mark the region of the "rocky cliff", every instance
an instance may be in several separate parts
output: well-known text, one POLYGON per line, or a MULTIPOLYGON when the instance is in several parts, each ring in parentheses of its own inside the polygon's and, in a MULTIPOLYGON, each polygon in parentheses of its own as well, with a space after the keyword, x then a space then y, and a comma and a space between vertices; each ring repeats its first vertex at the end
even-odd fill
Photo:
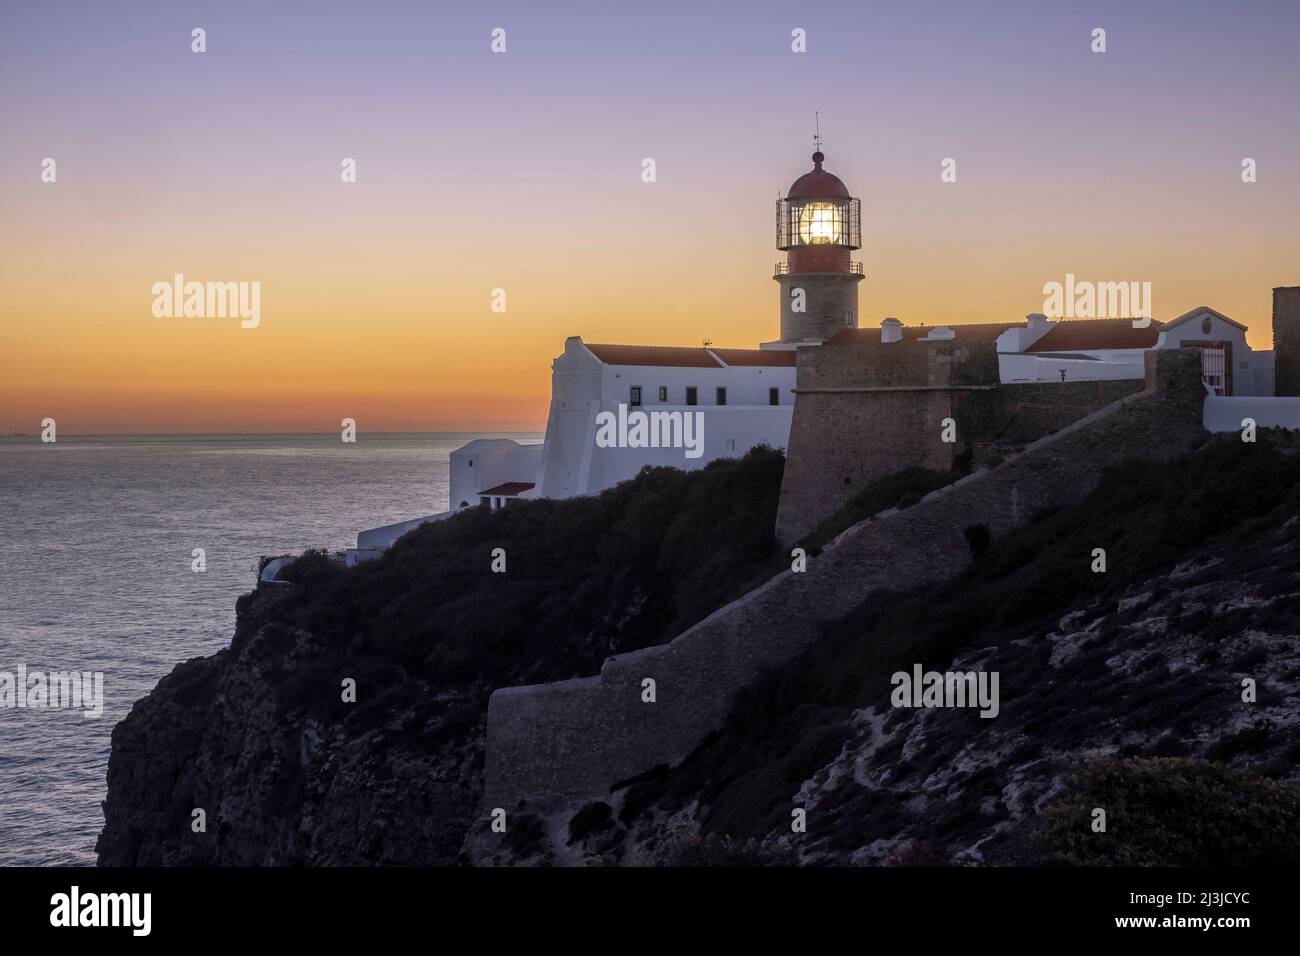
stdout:
POLYGON ((781 453, 760 447, 738 461, 716 462, 698 472, 652 469, 596 498, 525 503, 495 512, 477 508, 409 534, 382 560, 349 571, 320 554, 307 555, 282 573, 292 586, 260 589, 239 599, 237 628, 229 649, 180 664, 113 731, 100 865, 454 864, 479 809, 486 696, 498 686, 594 673, 607 655, 665 640, 771 572, 773 526, 783 460, 781 453), (355 700, 345 700, 345 681, 355 682, 355 700), (493 570, 499 548, 505 570, 493 570))
POLYGON ((1096 490, 1073 508, 1037 511, 1025 526, 991 543, 971 540, 976 559, 962 577, 930 587, 874 593, 789 664, 766 674, 737 701, 724 725, 675 767, 659 767, 579 806, 512 809, 505 834, 492 832, 481 804, 483 718, 488 694, 496 687, 594 673, 606 655, 667 639, 772 568, 772 541, 753 532, 752 512, 774 513, 781 461, 761 456, 694 475, 651 473, 601 498, 474 513, 410 535, 382 562, 350 573, 315 555, 295 565, 291 588, 245 596, 230 648, 177 667, 114 731, 100 864, 516 864, 1297 862, 1300 827, 1300 649, 1300 460, 1290 439, 1266 436, 1256 445, 1222 439, 1170 464, 1133 463, 1110 471, 1096 490), (917 665, 930 669, 999 671, 1001 702, 994 720, 962 709, 893 708, 890 675, 917 665), (508 552, 508 574, 483 573, 497 545, 508 552), (1096 807, 1108 810, 1108 833, 1096 836, 1088 824, 1096 807), (357 681, 357 703, 340 699, 344 678, 357 681), (194 809, 205 810, 206 832, 194 833, 194 809), (795 810, 806 813, 806 833, 791 829, 795 810), (1106 571, 1093 571, 1097 547, 1106 550, 1106 571))

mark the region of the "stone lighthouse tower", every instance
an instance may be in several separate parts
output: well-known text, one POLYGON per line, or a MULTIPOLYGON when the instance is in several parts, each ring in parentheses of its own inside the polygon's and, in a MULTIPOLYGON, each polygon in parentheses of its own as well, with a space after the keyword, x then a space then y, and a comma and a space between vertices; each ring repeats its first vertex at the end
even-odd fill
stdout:
POLYGON ((851 261, 851 251, 860 248, 860 199, 853 198, 842 180, 823 169, 824 155, 820 149, 812 154, 814 168, 797 179, 791 186, 786 197, 777 201, 777 248, 787 253, 786 262, 778 263, 774 277, 781 287, 780 340, 782 344, 819 343, 845 329, 857 327, 858 284, 863 278, 861 263, 851 261))

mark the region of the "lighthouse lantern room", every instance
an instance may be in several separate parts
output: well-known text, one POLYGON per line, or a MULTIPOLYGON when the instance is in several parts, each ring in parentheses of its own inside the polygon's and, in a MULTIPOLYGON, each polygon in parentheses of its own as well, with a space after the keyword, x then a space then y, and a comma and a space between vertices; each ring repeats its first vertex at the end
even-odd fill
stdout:
POLYGON ((851 261, 851 251, 861 247, 861 205, 841 179, 823 168, 825 156, 819 149, 812 156, 814 168, 794 181, 785 197, 777 200, 777 248, 787 254, 786 261, 777 264, 774 277, 781 286, 781 344, 818 343, 846 328, 857 327, 857 283, 863 279, 862 263, 851 261))

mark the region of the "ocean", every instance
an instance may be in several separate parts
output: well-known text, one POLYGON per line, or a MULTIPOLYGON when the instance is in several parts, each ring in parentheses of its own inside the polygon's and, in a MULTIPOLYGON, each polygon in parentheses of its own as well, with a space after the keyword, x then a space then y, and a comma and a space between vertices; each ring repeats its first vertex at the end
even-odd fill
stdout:
MULTIPOLYGON (((0 439, 0 672, 102 671, 104 706, 100 719, 86 719, 81 710, 0 708, 0 865, 94 864, 112 727, 178 662, 216 652, 232 639, 236 597, 253 588, 258 557, 322 547, 333 550, 353 545, 358 530, 439 512, 448 507, 449 452, 479 434, 362 434, 355 444, 344 444, 338 434, 69 437, 44 445, 37 436, 0 439), (192 571, 195 548, 205 551, 206 572, 192 571)), ((513 433, 493 436, 540 442, 540 433, 513 433)))

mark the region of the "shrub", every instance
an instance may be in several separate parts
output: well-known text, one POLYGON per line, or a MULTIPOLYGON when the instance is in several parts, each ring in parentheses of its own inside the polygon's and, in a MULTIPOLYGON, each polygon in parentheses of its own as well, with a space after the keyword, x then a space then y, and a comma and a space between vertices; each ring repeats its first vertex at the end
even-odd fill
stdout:
POLYGON ((1300 860, 1300 790, 1253 773, 1203 761, 1180 758, 1101 759, 1085 762, 1071 774, 1067 799, 1043 810, 1043 824, 1034 836, 1042 847, 1044 862, 1068 865, 1175 866, 1225 866, 1296 865, 1300 860), (1090 826, 1095 806, 1106 810, 1106 833, 1094 833, 1090 826))
POLYGON ((595 673, 607 656, 668 640, 768 575, 775 552, 774 525, 784 460, 783 453, 760 445, 740 459, 715 461, 696 471, 652 467, 598 496, 519 502, 497 511, 476 507, 408 532, 382 559, 348 570, 321 552, 309 552, 283 570, 282 577, 294 583, 267 606, 261 632, 310 633, 318 646, 316 659, 299 660, 280 698, 282 714, 301 706, 337 718, 339 708, 312 705, 321 688, 364 661, 389 685, 407 678, 422 683, 421 694, 440 687, 494 687, 554 680, 595 673), (508 555, 505 574, 485 573, 498 546, 508 555))

